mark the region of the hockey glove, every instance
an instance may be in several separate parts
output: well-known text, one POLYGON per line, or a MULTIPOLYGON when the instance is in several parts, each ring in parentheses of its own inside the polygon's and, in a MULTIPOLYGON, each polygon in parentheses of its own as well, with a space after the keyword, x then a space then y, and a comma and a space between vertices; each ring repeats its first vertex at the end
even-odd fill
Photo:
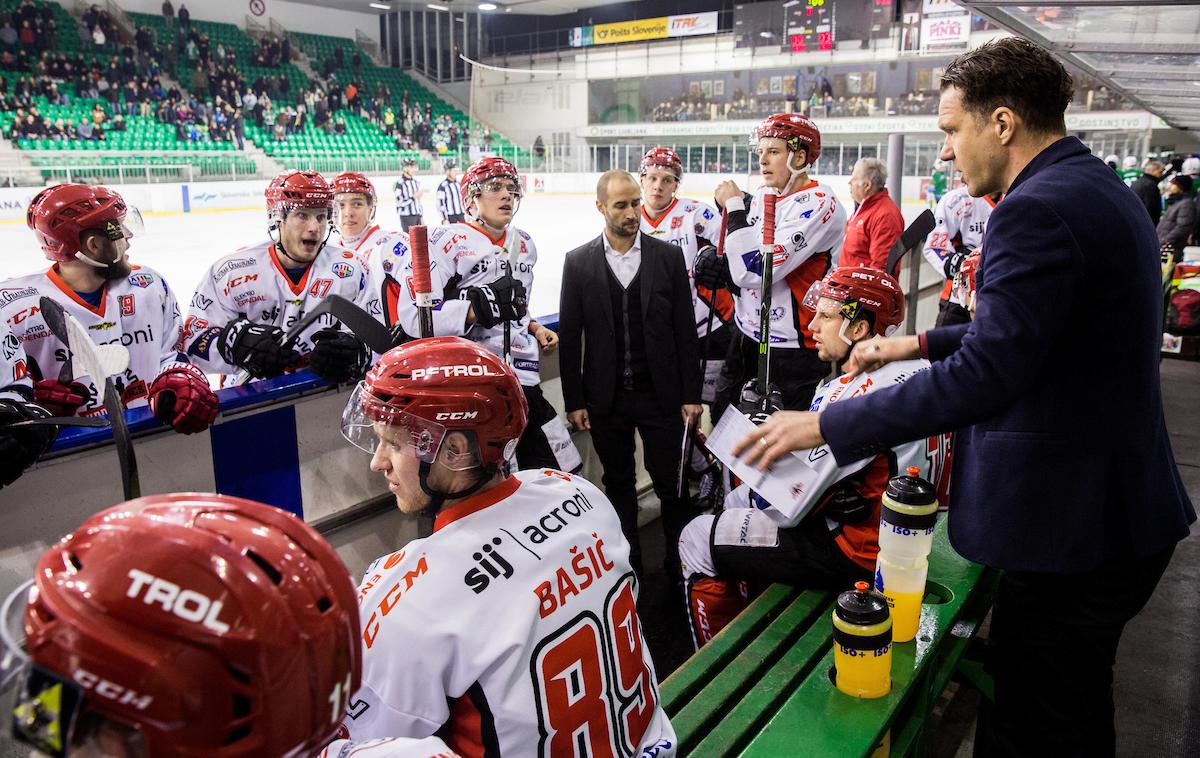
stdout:
POLYGON ((950 280, 954 280, 962 266, 968 255, 963 252, 956 251, 944 260, 944 273, 946 278, 950 280))
POLYGON ((520 320, 525 314, 527 309, 527 295, 524 285, 517 279, 506 276, 487 285, 476 287, 470 287, 460 292, 459 297, 470 302, 478 324, 486 328, 490 328, 506 321, 520 320))
POLYGON ((78 382, 66 383, 48 379, 33 382, 34 401, 55 416, 75 416, 79 408, 87 402, 90 396, 90 391, 86 386, 78 382))
POLYGON ((161 372, 149 387, 148 398, 151 409, 159 419, 180 433, 189 434, 200 432, 210 427, 217 415, 219 402, 203 373, 197 367, 179 362, 161 372))
POLYGON ((300 356, 295 350, 283 347, 284 332, 279 327, 267 324, 256 324, 243 317, 239 317, 224 327, 218 340, 218 349, 224 360, 247 371, 254 378, 269 378, 281 374, 286 368, 299 362, 300 356))
POLYGON ((371 351, 360 339, 351 333, 330 328, 326 328, 315 333, 312 338, 314 347, 310 355, 309 369, 317 376, 328 381, 340 384, 363 376, 370 364, 371 351))
POLYGON ((693 269, 695 284, 713 291, 724 288, 729 288, 732 283, 729 271, 728 262, 726 256, 718 256, 716 248, 710 245, 703 248, 698 252, 693 269))
POLYGON ((58 434, 58 426, 35 426, 10 429, 9 425, 21 421, 49 417, 54 414, 37 404, 19 400, 0 400, 0 487, 11 484, 52 445, 58 434))
POLYGON ((766 398, 759 392, 757 379, 751 379, 743 385, 737 404, 737 409, 748 416, 756 425, 764 423, 771 414, 783 408, 781 393, 778 388, 773 385, 769 385, 766 398))

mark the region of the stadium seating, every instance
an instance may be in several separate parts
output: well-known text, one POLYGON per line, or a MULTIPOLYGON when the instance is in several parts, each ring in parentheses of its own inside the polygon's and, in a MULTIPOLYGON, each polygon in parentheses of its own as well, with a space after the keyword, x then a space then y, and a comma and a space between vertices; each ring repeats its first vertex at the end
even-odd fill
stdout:
MULTIPOLYGON (((248 86, 261 76, 277 77, 282 72, 288 80, 288 95, 280 100, 285 103, 296 103, 300 89, 308 83, 308 77, 297 65, 289 63, 273 68, 262 67, 254 64, 254 55, 259 47, 258 43, 245 32, 232 24, 193 20, 189 23, 198 34, 206 34, 210 41, 213 57, 218 44, 236 51, 237 64, 248 86)), ((153 32, 160 45, 173 44, 175 37, 174 27, 168 28, 163 16, 141 13, 129 13, 135 23, 148 28, 153 32)), ((187 88, 190 82, 193 69, 182 49, 176 49, 174 75, 183 88, 187 88)))
MULTIPOLYGON (((71 96, 69 105, 52 105, 45 97, 34 97, 34 104, 42 117, 76 124, 99 105, 107 116, 102 139, 18 139, 13 142, 48 179, 64 180, 70 167, 84 167, 80 174, 103 180, 144 173, 149 181, 254 174, 255 162, 240 153, 232 142, 210 140, 202 133, 200 140, 178 139, 175 127, 152 116, 125 116, 125 130, 111 129, 114 107, 105 99, 80 98, 73 82, 59 82, 59 90, 71 96), (192 171, 176 168, 155 170, 155 166, 192 165, 192 171)), ((347 108, 331 115, 345 123, 345 134, 329 133, 313 126, 311 114, 304 117, 304 128, 276 141, 269 124, 259 128, 246 114, 245 138, 286 168, 315 168, 329 173, 348 169, 381 172, 398 172, 404 159, 415 158, 421 171, 431 170, 432 162, 418 151, 396 151, 395 140, 375 124, 347 108)), ((337 69, 338 82, 359 81, 369 98, 379 83, 386 87, 396 111, 402 99, 419 106, 429 105, 432 118, 447 117, 465 132, 469 118, 401 70, 377 66, 351 39, 311 34, 290 33, 293 44, 310 57, 315 71, 341 47, 344 64, 337 69), (362 63, 355 77, 351 62, 357 52, 362 63)), ((192 19, 192 29, 208 37, 214 58, 219 44, 235 52, 237 66, 247 86, 261 76, 287 75, 288 95, 274 100, 277 109, 298 104, 302 89, 310 84, 307 75, 293 62, 267 69, 253 63, 260 44, 235 25, 192 19)), ((49 6, 58 28, 54 51, 83 54, 86 62, 106 69, 113 56, 81 39, 81 24, 59 3, 34 0, 35 6, 49 6)), ((176 48, 164 58, 166 70, 186 93, 189 89, 193 68, 183 51, 176 46, 175 27, 156 14, 129 13, 135 25, 149 29, 160 46, 176 48)), ((489 135, 491 148, 525 168, 532 165, 532 156, 493 132, 489 135)), ((11 132, 14 110, 0 112, 0 128, 6 138, 11 132)), ((0 14, 13 12, 23 0, 0 0, 0 14)))

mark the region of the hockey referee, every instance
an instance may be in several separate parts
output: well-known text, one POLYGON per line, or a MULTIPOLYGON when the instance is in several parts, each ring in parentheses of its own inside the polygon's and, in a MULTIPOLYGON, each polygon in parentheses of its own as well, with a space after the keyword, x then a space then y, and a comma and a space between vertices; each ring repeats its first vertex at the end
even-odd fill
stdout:
POLYGON ((423 195, 423 191, 414 176, 417 166, 415 159, 407 158, 402 161, 403 176, 395 185, 397 212, 400 218, 403 231, 407 233, 410 227, 422 223, 423 210, 420 199, 423 195))
POLYGON ((460 187, 458 182, 456 160, 448 159, 443 162, 445 178, 439 185, 437 189, 437 197, 438 209, 442 216, 444 225, 465 222, 465 216, 460 187))

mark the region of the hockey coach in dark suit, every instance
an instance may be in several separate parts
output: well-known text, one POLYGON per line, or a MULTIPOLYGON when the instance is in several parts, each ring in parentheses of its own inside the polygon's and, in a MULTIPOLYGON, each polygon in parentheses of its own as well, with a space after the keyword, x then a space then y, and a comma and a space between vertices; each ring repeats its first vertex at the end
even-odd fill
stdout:
POLYGON ((684 423, 697 421, 701 411, 700 353, 694 322, 691 286, 681 249, 640 233, 641 197, 639 183, 626 171, 614 170, 602 175, 597 186, 597 208, 606 220, 602 235, 567 254, 562 277, 559 332, 561 380, 568 418, 576 429, 590 429, 592 441, 603 468, 603 484, 621 519, 622 529, 631 546, 631 563, 640 572, 642 568, 638 533, 634 430, 642 437, 645 465, 661 504, 666 547, 665 569, 671 577, 679 576, 678 535, 688 519, 685 501, 675 492, 684 423))
POLYGON ((942 75, 937 126, 948 135, 939 157, 961 167, 971 196, 1006 192, 984 235, 973 322, 858 346, 849 363, 862 371, 894 358, 925 355, 933 366, 899 387, 829 406, 823 413, 778 414, 740 443, 746 459, 766 464, 787 450, 811 448, 825 439, 839 463, 856 460, 900 441, 953 431, 955 435, 948 527, 952 545, 962 556, 1002 570, 990 631, 988 668, 995 680, 995 706, 981 709, 975 756, 1114 756, 1113 666, 1124 625, 1145 605, 1195 515, 1175 463, 1164 420, 1159 371, 1162 307, 1156 233, 1137 197, 1076 138, 1067 136, 1063 114, 1072 97, 1072 79, 1049 51, 1013 36, 983 45, 953 60, 942 75))

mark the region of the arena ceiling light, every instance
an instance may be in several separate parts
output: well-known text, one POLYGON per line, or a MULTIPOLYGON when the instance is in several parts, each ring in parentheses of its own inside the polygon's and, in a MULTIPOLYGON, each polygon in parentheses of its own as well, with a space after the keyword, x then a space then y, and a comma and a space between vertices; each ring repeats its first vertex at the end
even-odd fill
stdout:
POLYGON ((438 11, 449 11, 449 7, 447 6, 434 3, 427 3, 426 7, 433 10, 438 11))
POLYGON ((493 11, 497 9, 497 4, 489 2, 483 2, 478 4, 478 9, 482 11, 493 11))
POLYGON ((380 10, 389 11, 392 9, 390 5, 385 3, 375 2, 370 2, 369 5, 372 8, 380 10))

